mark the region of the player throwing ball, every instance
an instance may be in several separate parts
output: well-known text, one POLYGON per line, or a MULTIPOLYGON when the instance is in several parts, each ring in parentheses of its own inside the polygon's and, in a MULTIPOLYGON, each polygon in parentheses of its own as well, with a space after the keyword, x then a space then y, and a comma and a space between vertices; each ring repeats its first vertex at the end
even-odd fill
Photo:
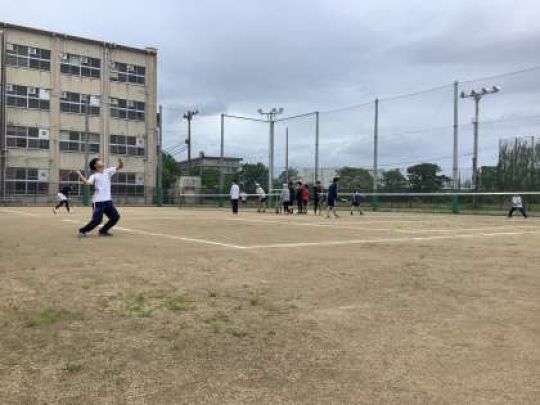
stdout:
POLYGON ((94 185, 95 189, 93 197, 93 212, 91 220, 87 225, 79 229, 79 236, 84 237, 89 232, 102 223, 104 213, 109 218, 108 222, 100 229, 99 236, 111 236, 108 231, 118 222, 120 216, 113 204, 111 197, 111 178, 117 171, 123 169, 123 161, 119 157, 117 167, 105 168, 103 161, 99 158, 95 158, 90 161, 89 166, 93 173, 87 180, 80 171, 77 172, 82 183, 88 185, 94 185))

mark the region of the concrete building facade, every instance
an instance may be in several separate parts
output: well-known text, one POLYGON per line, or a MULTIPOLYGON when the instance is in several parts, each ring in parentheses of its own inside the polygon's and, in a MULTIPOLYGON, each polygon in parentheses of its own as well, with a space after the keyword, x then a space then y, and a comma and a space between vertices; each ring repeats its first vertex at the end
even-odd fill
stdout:
POLYGON ((153 48, 141 49, 4 23, 0 23, 0 144, 1 193, 4 199, 21 200, 30 199, 44 201, 52 199, 63 184, 71 184, 80 193, 75 170, 82 170, 89 159, 99 155, 108 165, 114 165, 119 157, 124 158, 125 168, 112 179, 112 190, 116 200, 127 202, 151 202, 156 181, 157 149, 157 50, 153 48))

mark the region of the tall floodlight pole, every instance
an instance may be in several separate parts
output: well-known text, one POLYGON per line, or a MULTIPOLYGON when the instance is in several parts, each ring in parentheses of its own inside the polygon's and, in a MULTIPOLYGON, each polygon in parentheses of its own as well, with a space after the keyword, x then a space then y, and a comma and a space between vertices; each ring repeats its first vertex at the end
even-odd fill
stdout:
POLYGON ((454 83, 454 100, 453 123, 453 167, 452 171, 453 187, 456 191, 458 187, 458 177, 459 163, 458 150, 459 146, 458 119, 458 88, 459 84, 457 80, 454 83))
POLYGON ((283 113, 283 108, 273 108, 269 111, 265 112, 261 109, 258 110, 259 114, 265 116, 270 125, 269 126, 269 156, 268 179, 268 189, 269 205, 272 205, 273 174, 274 158, 274 132, 275 128, 276 116, 283 113))
POLYGON ((185 141, 187 145, 188 151, 188 175, 192 174, 191 173, 191 122, 194 116, 200 113, 196 110, 188 110, 184 113, 183 118, 187 120, 188 124, 188 135, 186 141, 185 141))
MULTIPOLYGON (((84 169, 85 177, 88 178, 89 176, 89 141, 88 137, 90 129, 90 125, 89 121, 90 115, 90 96, 88 95, 86 96, 85 111, 85 141, 84 169)), ((89 204, 89 194, 90 190, 88 185, 83 185, 83 194, 82 198, 83 202, 83 205, 88 206, 89 204)))
POLYGON ((374 105, 374 128, 373 135, 374 133, 373 156, 373 194, 374 192, 373 201, 373 209, 377 211, 378 205, 378 198, 376 194, 378 187, 378 132, 379 110, 379 99, 376 97, 374 105))
POLYGON ((465 98, 472 98, 475 103, 475 116, 473 124, 474 124, 474 134, 473 157, 472 161, 473 171, 472 184, 473 182, 473 188, 475 192, 479 190, 478 171, 478 153, 479 131, 479 104, 482 97, 488 95, 497 93, 500 91, 500 87, 496 86, 492 86, 491 88, 483 88, 479 91, 471 90, 469 94, 464 93, 466 92, 461 92, 460 97, 464 99, 465 98))
POLYGON ((221 116, 220 139, 220 154, 219 177, 219 184, 220 202, 220 206, 223 206, 223 199, 222 197, 224 193, 224 173, 223 169, 224 157, 224 124, 225 116, 222 112, 221 116))
POLYGON ((289 181, 289 155, 288 157, 289 149, 289 136, 288 127, 286 127, 285 136, 285 177, 287 184, 289 181))
POLYGON ((315 127, 315 162, 314 183, 316 183, 319 179, 319 126, 319 111, 315 112, 315 120, 316 118, 315 127))

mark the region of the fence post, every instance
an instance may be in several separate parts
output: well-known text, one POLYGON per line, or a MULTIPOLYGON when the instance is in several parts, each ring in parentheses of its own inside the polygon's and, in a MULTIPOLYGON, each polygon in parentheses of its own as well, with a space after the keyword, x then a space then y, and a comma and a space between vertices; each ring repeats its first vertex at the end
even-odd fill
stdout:
POLYGON ((379 100, 377 97, 375 100, 374 129, 373 131, 374 137, 373 162, 373 188, 372 207, 373 211, 377 211, 379 207, 379 202, 377 193, 378 189, 378 118, 378 114, 379 100))

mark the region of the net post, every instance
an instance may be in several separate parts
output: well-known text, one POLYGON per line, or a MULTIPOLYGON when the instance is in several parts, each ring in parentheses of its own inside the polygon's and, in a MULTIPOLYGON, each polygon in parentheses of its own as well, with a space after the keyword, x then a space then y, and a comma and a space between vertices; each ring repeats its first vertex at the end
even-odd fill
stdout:
POLYGON ((374 138, 373 149, 373 186, 372 209, 373 211, 377 211, 379 208, 378 197, 377 193, 378 189, 378 125, 379 115, 378 117, 379 109, 379 100, 377 97, 374 102, 374 127, 373 134, 374 138))
POLYGON ((459 195, 455 193, 453 194, 452 195, 452 213, 457 214, 461 213, 460 212, 460 206, 459 195))

